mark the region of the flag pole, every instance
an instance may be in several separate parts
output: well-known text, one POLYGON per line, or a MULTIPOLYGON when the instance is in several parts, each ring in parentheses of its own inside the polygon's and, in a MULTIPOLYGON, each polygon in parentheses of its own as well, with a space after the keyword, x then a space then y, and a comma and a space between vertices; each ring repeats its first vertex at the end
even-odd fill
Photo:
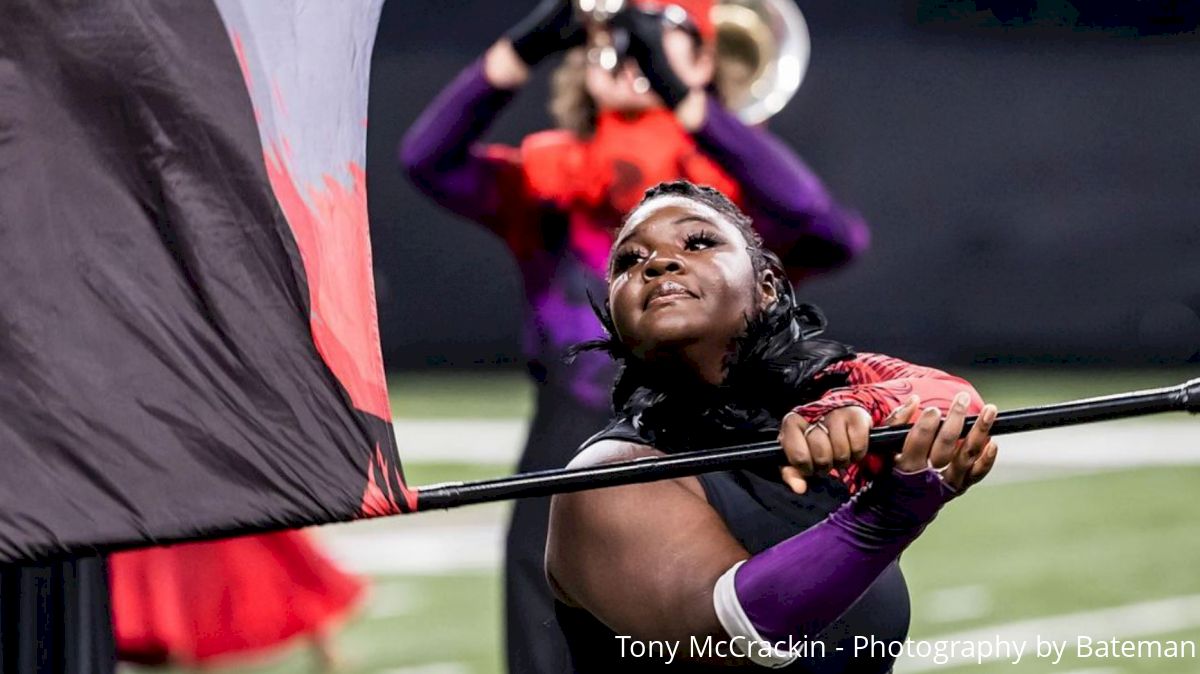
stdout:
MULTIPOLYGON (((715 471, 786 463, 778 442, 772 440, 728 447, 645 458, 585 468, 545 470, 480 481, 447 483, 417 487, 417 511, 444 509, 503 500, 544 496, 596 488, 642 483, 715 471)), ((996 435, 1030 431, 1174 411, 1200 412, 1200 378, 1179 385, 999 412, 990 433, 996 435)), ((870 449, 875 452, 897 452, 910 426, 875 429, 870 433, 870 449)), ((978 417, 967 417, 962 433, 964 437, 978 417)))

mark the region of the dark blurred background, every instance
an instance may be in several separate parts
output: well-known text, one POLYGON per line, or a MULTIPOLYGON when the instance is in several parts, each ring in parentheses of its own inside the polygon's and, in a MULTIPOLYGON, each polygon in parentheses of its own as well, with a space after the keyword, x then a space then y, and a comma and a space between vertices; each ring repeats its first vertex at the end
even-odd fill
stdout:
MULTIPOLYGON (((800 0, 812 35, 813 57, 801 92, 769 126, 794 146, 841 200, 861 211, 873 227, 873 248, 849 267, 806 283, 800 295, 826 309, 836 339, 917 360, 946 365, 1062 364, 1120 366, 1171 365, 1200 361, 1200 86, 1200 45, 1195 4, 1164 1, 1105 3, 1059 0, 913 2, 800 0)), ((394 159, 401 135, 435 94, 535 3, 476 0, 394 0, 386 4, 373 58, 368 157, 370 208, 385 361, 389 368, 519 368, 520 281, 506 251, 490 234, 435 207, 407 184, 394 159)), ((548 65, 493 129, 492 139, 510 143, 551 123, 546 109, 548 65)))

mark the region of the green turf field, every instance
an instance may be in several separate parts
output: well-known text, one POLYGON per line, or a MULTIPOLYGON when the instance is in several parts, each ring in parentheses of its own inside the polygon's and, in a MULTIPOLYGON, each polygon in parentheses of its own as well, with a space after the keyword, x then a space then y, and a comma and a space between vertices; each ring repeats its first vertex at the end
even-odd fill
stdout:
MULTIPOLYGON (((1079 629, 1090 629, 1102 610, 1161 599, 1184 598, 1178 624, 1169 616, 1159 632, 1138 634, 1137 639, 1189 639, 1200 643, 1200 504, 1194 496, 1200 486, 1200 466, 1171 466, 1080 475, 1062 474, 1031 481, 984 485, 950 506, 902 560, 913 594, 913 638, 931 640, 972 630, 978 635, 1019 628, 1032 620, 1076 613, 1079 629)), ((374 577, 371 600, 338 636, 343 674, 498 674, 501 670, 500 584, 494 570, 443 575, 391 575, 374 577)), ((531 389, 519 376, 480 382, 461 377, 425 377, 394 380, 393 400, 398 416, 507 418, 529 412, 531 389)), ((1197 373, 1153 372, 1060 379, 996 376, 972 377, 986 397, 1009 407, 1174 383, 1197 373)), ((1070 652, 1058 665, 1028 655, 1018 667, 1002 662, 954 667, 948 670, 986 674, 1012 671, 1105 674, 1152 672, 1179 674, 1200 672, 1200 660, 1077 659, 1070 652)), ((510 470, 503 464, 405 462, 410 483, 419 484, 493 476, 510 470)), ((316 671, 311 655, 301 647, 251 666, 243 665, 225 671, 267 674, 316 671)), ((1100 624, 1109 631, 1138 630, 1145 622, 1136 613, 1100 624)), ((918 664, 897 672, 927 670, 918 664)), ((1097 640, 1121 635, 1093 633, 1097 640)), ((401 517, 395 526, 408 526, 401 517)))

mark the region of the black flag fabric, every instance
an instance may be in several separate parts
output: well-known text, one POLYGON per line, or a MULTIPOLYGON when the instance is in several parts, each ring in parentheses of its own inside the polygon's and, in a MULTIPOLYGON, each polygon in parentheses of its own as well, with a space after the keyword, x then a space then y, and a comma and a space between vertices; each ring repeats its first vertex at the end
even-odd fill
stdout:
POLYGON ((404 485, 392 430, 378 337, 368 238, 364 170, 367 76, 381 2, 315 3, 268 0, 94 0, 84 3, 37 0, 8 0, 0 5, 0 458, 0 563, 414 511, 417 493, 404 485))

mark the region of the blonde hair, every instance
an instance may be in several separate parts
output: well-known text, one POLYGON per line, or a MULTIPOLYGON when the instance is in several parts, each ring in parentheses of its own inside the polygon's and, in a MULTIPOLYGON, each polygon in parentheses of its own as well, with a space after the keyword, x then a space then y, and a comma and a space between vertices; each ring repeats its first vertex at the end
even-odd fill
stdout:
POLYGON ((586 79, 588 66, 585 47, 577 47, 568 51, 552 76, 549 111, 558 127, 573 132, 581 138, 588 138, 595 132, 597 109, 596 103, 587 90, 586 79))
MULTIPOLYGON (((598 109, 595 101, 588 92, 586 81, 588 64, 585 47, 576 47, 566 53, 561 63, 552 74, 550 99, 548 109, 558 128, 568 130, 585 139, 591 137, 595 131, 598 109)), ((728 59, 718 58, 712 88, 723 105, 730 105, 730 100, 722 93, 732 88, 725 85, 726 81, 734 80, 741 74, 734 70, 734 64, 727 63, 728 59)))

